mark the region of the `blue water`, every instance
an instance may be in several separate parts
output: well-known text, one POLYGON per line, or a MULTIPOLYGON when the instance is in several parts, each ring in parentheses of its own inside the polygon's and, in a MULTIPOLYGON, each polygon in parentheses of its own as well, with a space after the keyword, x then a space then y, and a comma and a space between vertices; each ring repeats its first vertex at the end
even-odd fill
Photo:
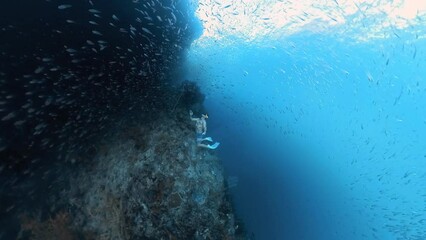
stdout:
POLYGON ((188 54, 187 67, 187 77, 198 81, 207 97, 206 104, 209 113, 208 134, 221 143, 218 153, 222 159, 227 175, 238 178, 237 186, 230 189, 239 215, 245 222, 247 231, 260 239, 426 239, 426 107, 426 78, 426 41, 407 31, 398 36, 361 42, 327 34, 298 33, 278 41, 265 39, 261 44, 240 41, 225 44, 218 41, 204 45, 193 45, 188 54))
MULTIPOLYGON (((69 172, 76 171, 73 165, 88 164, 94 157, 94 146, 87 144, 105 138, 105 132, 137 119, 133 117, 174 111, 180 99, 161 87, 185 80, 196 81, 206 96, 204 104, 208 112, 208 136, 221 143, 216 151, 223 163, 235 209, 248 234, 260 240, 318 240, 399 239, 426 240, 426 20, 426 5, 423 0, 285 1, 263 0, 170 0, 86 1, 16 0, 2 5, 0 17, 0 84, 0 223, 0 239, 16 238, 20 230, 21 213, 34 213, 40 221, 50 219, 60 210, 68 174, 57 169, 68 168, 69 172), (276 23, 299 11, 286 26, 276 23), (74 155, 84 156, 76 163, 74 155)), ((206 201, 205 194, 194 194, 192 199, 201 205, 206 201)))

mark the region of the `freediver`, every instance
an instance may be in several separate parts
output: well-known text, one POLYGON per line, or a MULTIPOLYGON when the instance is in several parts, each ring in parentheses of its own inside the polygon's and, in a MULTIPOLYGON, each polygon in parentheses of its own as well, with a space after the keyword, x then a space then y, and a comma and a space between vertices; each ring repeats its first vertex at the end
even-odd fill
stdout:
POLYGON ((209 116, 206 114, 202 114, 200 118, 195 118, 193 117, 193 113, 190 109, 189 113, 190 115, 190 119, 195 122, 196 132, 196 136, 197 146, 199 147, 211 149, 215 149, 219 146, 220 142, 217 142, 211 145, 209 144, 204 144, 203 141, 213 142, 212 138, 210 137, 205 137, 206 131, 207 131, 206 120, 209 116))

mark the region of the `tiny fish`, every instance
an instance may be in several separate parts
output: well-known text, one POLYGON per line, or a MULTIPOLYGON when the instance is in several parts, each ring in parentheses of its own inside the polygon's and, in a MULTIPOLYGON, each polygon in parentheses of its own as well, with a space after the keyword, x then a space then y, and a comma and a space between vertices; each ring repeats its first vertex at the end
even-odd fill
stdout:
POLYGON ((171 15, 176 23, 177 19, 173 12, 172 11, 171 15))
POLYGON ((102 36, 102 34, 98 31, 93 30, 92 33, 96 35, 102 36))
POLYGON ((64 10, 72 7, 72 5, 66 4, 62 4, 64 5, 59 5, 58 8, 60 10, 64 10))
POLYGON ((102 13, 98 10, 94 9, 89 9, 89 12, 94 13, 102 13))
POLYGON ((14 123, 15 126, 19 126, 25 123, 25 120, 19 120, 14 123))
POLYGON ((69 48, 65 50, 68 52, 71 53, 76 53, 77 51, 75 49, 69 48))
POLYGON ((44 67, 40 67, 42 66, 38 67, 39 68, 35 69, 34 73, 36 74, 41 73, 44 69, 44 67))
POLYGON ((52 102, 52 98, 48 98, 47 100, 46 98, 45 105, 45 106, 49 106, 52 102))
POLYGON ((142 30, 147 33, 152 35, 152 32, 150 31, 146 28, 142 27, 142 30))
POLYGON ((9 120, 15 117, 17 115, 13 112, 10 113, 2 118, 2 119, 0 120, 5 121, 9 120))
POLYGON ((400 39, 400 37, 397 33, 393 32, 393 33, 396 37, 400 39))
POLYGON ((338 22, 337 19, 333 18, 334 17, 329 16, 329 18, 336 22, 338 22))
POLYGON ((371 74, 368 72, 367 75, 367 77, 369 81, 373 81, 374 80, 371 74))
POLYGON ((113 13, 112 17, 114 20, 119 21, 119 18, 115 15, 113 13))

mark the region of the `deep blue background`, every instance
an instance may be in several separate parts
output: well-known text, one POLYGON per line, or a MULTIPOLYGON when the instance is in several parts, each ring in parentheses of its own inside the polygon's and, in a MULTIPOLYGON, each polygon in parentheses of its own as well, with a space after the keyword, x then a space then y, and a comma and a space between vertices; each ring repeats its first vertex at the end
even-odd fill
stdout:
POLYGON ((387 39, 377 39, 366 42, 355 42, 349 38, 301 33, 281 41, 265 41, 263 45, 238 42, 230 45, 219 42, 194 45, 189 53, 187 65, 191 67, 187 74, 189 78, 198 80, 207 95, 206 104, 209 114, 209 134, 223 144, 216 150, 222 158, 228 176, 238 177, 238 185, 231 189, 238 212, 245 221, 249 232, 253 232, 257 239, 424 239, 426 235, 426 191, 424 187, 426 180, 426 139, 425 78, 426 60, 424 56, 426 43, 408 31, 401 34, 402 39, 395 36, 387 39))

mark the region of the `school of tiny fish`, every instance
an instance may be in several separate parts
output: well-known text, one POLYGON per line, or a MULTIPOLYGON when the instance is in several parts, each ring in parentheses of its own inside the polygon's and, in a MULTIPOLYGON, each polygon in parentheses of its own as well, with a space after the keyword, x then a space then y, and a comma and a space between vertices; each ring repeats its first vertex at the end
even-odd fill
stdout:
MULTIPOLYGON (((1 127, 9 132, 0 138, 0 153, 8 152, 16 143, 22 150, 22 155, 15 149, 10 151, 35 165, 41 158, 28 159, 36 147, 48 152, 55 149, 64 160, 70 157, 62 151, 74 151, 83 147, 78 144, 96 136, 105 129, 114 125, 113 116, 152 105, 152 111, 158 110, 155 95, 170 76, 173 66, 180 63, 191 39, 190 26, 186 21, 187 13, 181 11, 177 1, 148 0, 144 1, 136 0, 130 1, 133 5, 131 13, 116 12, 90 0, 79 3, 67 2, 59 4, 55 1, 46 0, 44 4, 54 10, 58 22, 40 22, 40 26, 47 27, 43 31, 46 40, 61 48, 54 52, 46 50, 50 43, 40 43, 40 48, 17 54, 1 47, 0 57, 9 59, 5 65, 11 69, 0 69, 0 117, 1 127), (25 71, 16 72, 12 69, 22 64, 26 66, 25 71), (77 40, 63 40, 73 37, 77 40), (151 102, 145 106, 145 101, 151 102)), ((315 77, 331 73, 338 75, 340 79, 347 79, 357 74, 356 80, 374 87, 385 83, 384 72, 398 61, 390 52, 382 52, 377 65, 382 72, 364 69, 361 74, 352 72, 348 68, 330 65, 325 59, 318 57, 313 59, 299 47, 289 42, 283 53, 290 59, 296 51, 303 52, 301 61, 312 63, 302 67, 290 62, 271 72, 260 70, 257 76, 279 79, 291 72, 301 75, 307 72, 316 74, 305 78, 305 83, 296 78, 289 79, 318 92, 331 88, 331 82, 319 82, 315 77)), ((426 236, 426 192, 417 192, 424 204, 423 209, 414 209, 408 212, 382 206, 380 201, 389 199, 395 203, 408 201, 403 196, 389 195, 384 191, 369 199, 354 199, 367 207, 361 213, 372 211, 383 219, 382 228, 404 239, 421 239, 426 236)), ((280 132, 284 137, 297 134, 288 125, 297 124, 307 115, 302 106, 285 106, 279 101, 266 107, 256 105, 255 100, 240 103, 247 111, 260 113, 249 120, 243 120, 244 124, 265 123, 265 129, 280 132), (264 114, 270 111, 276 111, 281 115, 294 116, 285 127, 275 119, 264 114)), ((379 174, 371 177, 365 169, 348 185, 348 189, 368 188, 367 183, 373 182, 386 183, 391 178, 399 180, 401 187, 426 183, 426 173, 410 170, 399 176, 388 167, 378 168, 379 174)), ((391 160, 399 156, 409 160, 411 154, 396 152, 391 148, 396 142, 390 142, 380 157, 374 139, 366 138, 360 133, 366 132, 368 123, 355 118, 351 123, 355 122, 359 128, 351 134, 363 144, 359 149, 366 149, 372 156, 367 162, 376 157, 391 160)), ((217 11, 203 12, 205 16, 222 22, 222 15, 233 16, 253 14, 260 23, 269 26, 271 18, 258 13, 259 6, 239 12, 232 1, 221 3, 214 0, 220 7, 217 11)), ((419 88, 421 81, 417 79, 408 87, 396 87, 390 106, 397 106, 419 88)), ((402 43, 399 49, 417 63, 424 57, 424 50, 409 41, 402 43)), ((18 36, 21 41, 26 38, 30 41, 31 35, 22 30, 20 25, 0 25, 1 34, 18 36)), ((212 81, 208 89, 212 92, 247 87, 246 81, 239 84, 212 81)), ((242 80, 251 78, 254 69, 240 68, 227 72, 231 75, 237 71, 242 80)), ((366 167, 364 162, 348 157, 348 164, 357 168, 366 167)), ((403 116, 395 118, 388 115, 380 116, 385 119, 391 118, 395 124, 406 124, 403 116)), ((290 23, 303 23, 309 14, 304 12, 290 23)), ((377 227, 370 227, 372 234, 361 239, 377 239, 377 227)), ((208 64, 197 63, 201 73, 206 73, 209 68, 208 64)), ((229 96, 221 102, 225 108, 229 107, 232 112, 239 112, 225 103, 233 96, 229 96)), ((355 7, 363 14, 369 7, 354 3, 355 7)), ((403 38, 397 29, 388 34, 398 39, 403 38)), ((371 105, 381 114, 380 103, 372 101, 371 105)), ((19 181, 19 176, 13 176, 8 184, 12 185, 19 181)), ((227 74, 219 75, 210 76, 214 79, 227 79, 227 74)), ((0 173, 11 167, 0 162, 0 173)), ((235 187, 238 178, 230 178, 230 187, 235 187)), ((328 15, 333 22, 340 22, 339 17, 328 15)), ((6 211, 11 211, 17 206, 8 204, 6 211)), ((383 131, 383 135, 387 137, 395 133, 383 131)), ((358 113, 364 110, 353 107, 353 111, 358 113)), ((317 106, 321 108, 327 103, 319 102, 317 106)), ((29 171, 24 174, 34 176, 34 172, 29 171)), ((341 1, 333 0, 337 6, 341 1)), ((208 57, 214 58, 218 52, 208 57)), ((354 89, 355 95, 360 89, 354 89)), ((399 76, 388 76, 395 79, 399 76)), ((323 40, 322 45, 328 44, 323 40)))
MULTIPOLYGON (((112 8, 104 2, 87 0, 77 2, 69 1, 35 0, 30 4, 34 9, 27 8, 23 9, 24 20, 19 14, 0 24, 0 33, 5 37, 0 40, 0 55, 3 61, 0 67, 0 154, 2 158, 0 165, 0 173, 21 171, 24 175, 14 174, 2 183, 2 187, 13 189, 22 176, 36 178, 40 172, 31 170, 52 162, 52 156, 59 155, 54 161, 75 162, 70 153, 79 151, 94 138, 104 134, 106 129, 118 124, 114 119, 127 111, 159 111, 161 105, 156 98, 168 81, 173 81, 170 73, 176 64, 181 60, 184 49, 188 47, 192 36, 189 21, 191 17, 179 1, 147 0, 119 1, 121 7, 112 8)), ((18 3, 12 2, 1 8, 3 15, 20 7, 18 3)), ((9 213, 17 209, 17 203, 3 206, 9 213)), ((40 176, 49 176, 50 172, 46 171, 40 176)), ((33 197, 34 191, 30 191, 29 196, 33 197)))

